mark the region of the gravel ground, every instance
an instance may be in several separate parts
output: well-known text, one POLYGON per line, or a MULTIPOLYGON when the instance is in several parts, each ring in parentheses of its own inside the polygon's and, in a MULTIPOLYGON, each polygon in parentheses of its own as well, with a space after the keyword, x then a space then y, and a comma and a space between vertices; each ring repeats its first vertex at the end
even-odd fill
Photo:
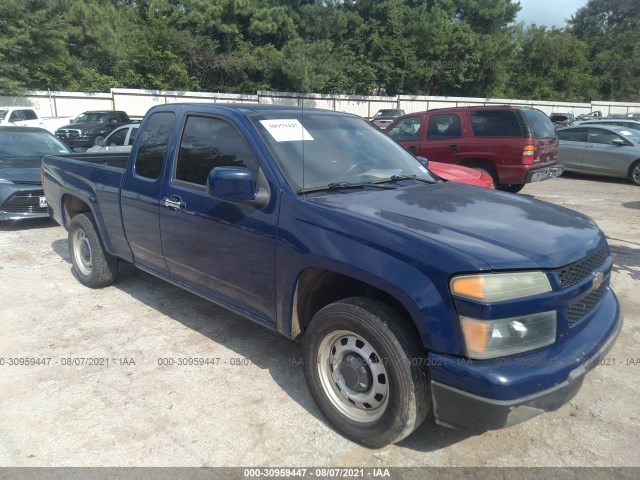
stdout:
POLYGON ((638 347, 640 339, 640 188, 618 181, 571 176, 528 186, 521 193, 584 212, 595 219, 608 236, 614 257, 613 287, 621 301, 626 320, 621 335, 604 363, 589 374, 579 394, 563 408, 507 429, 480 434, 446 429, 427 423, 402 443, 375 451, 362 448, 337 435, 322 418, 308 394, 302 372, 299 345, 212 304, 124 264, 117 285, 97 291, 85 288, 72 276, 65 230, 45 220, 0 225, 0 277, 6 291, 0 305, 0 357, 6 360, 0 368, 0 466, 470 466, 640 466, 640 455, 637 443, 640 420, 640 353, 638 347), (213 359, 208 366, 159 365, 167 359, 189 358, 213 359), (50 365, 8 366, 8 358, 51 358, 50 365), (81 358, 90 359, 93 364, 66 365, 81 358))

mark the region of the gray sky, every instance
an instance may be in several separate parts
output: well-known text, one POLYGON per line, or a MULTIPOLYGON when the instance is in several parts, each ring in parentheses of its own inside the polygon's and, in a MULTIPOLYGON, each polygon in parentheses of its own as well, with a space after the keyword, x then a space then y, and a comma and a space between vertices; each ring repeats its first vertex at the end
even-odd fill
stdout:
POLYGON ((537 25, 551 27, 551 26, 564 27, 565 23, 577 9, 587 4, 587 0, 519 0, 522 8, 517 17, 518 22, 523 21, 527 24, 537 23, 537 25))

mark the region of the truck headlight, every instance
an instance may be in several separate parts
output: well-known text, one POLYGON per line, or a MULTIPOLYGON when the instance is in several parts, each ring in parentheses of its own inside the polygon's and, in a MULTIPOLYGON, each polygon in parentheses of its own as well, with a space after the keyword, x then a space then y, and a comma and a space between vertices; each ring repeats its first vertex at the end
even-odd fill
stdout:
POLYGON ((488 359, 520 353, 546 346, 554 343, 556 338, 557 315, 555 310, 528 315, 496 320, 484 320, 461 316, 459 317, 465 341, 467 356, 473 359, 488 359))
POLYGON ((450 288, 453 295, 464 298, 488 303, 509 300, 531 296, 552 291, 547 275, 539 270, 530 272, 519 272, 494 274, 464 275, 453 278, 450 283, 450 288))

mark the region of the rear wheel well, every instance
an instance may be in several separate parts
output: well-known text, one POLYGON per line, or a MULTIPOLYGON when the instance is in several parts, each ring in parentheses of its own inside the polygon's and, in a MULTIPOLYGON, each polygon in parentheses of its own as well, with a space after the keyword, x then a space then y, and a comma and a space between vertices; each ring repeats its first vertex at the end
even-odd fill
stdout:
POLYGON ((83 213, 91 213, 91 209, 89 208, 88 204, 76 197, 71 195, 65 195, 63 199, 64 213, 64 217, 67 224, 69 224, 76 215, 83 213))
POLYGON ((307 326, 316 313, 324 307, 339 300, 354 297, 362 297, 373 298, 382 301, 396 310, 400 315, 415 331, 416 335, 419 334, 410 314, 400 301, 385 291, 360 280, 333 271, 316 268, 309 268, 300 275, 295 294, 292 319, 292 336, 297 337, 304 332, 307 326))

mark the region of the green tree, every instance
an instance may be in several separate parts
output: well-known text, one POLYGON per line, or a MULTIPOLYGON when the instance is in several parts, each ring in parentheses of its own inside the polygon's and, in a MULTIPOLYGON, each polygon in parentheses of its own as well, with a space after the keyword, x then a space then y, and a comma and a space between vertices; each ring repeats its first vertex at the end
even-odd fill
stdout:
POLYGON ((14 93, 29 89, 47 89, 58 90, 78 86, 72 75, 73 60, 67 49, 67 40, 64 27, 64 19, 51 14, 47 0, 3 0, 0 4, 0 90, 9 93, 14 93))
POLYGON ((587 5, 579 9, 569 22, 571 32, 588 46, 589 62, 585 68, 598 78, 598 94, 602 99, 639 101, 640 96, 640 4, 637 0, 590 0, 587 5))
POLYGON ((596 80, 584 67, 588 59, 588 46, 565 29, 553 28, 549 30, 544 27, 519 25, 516 31, 518 50, 516 59, 513 63, 509 94, 521 98, 525 98, 568 101, 590 101, 596 93, 596 80))

